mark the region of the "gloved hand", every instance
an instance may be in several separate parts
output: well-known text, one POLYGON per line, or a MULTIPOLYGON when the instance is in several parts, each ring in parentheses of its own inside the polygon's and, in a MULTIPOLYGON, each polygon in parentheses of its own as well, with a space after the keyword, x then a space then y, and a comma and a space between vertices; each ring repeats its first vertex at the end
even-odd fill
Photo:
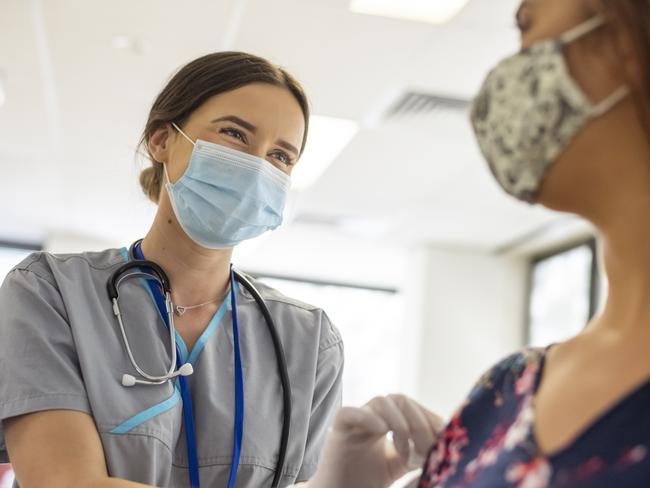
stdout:
POLYGON ((424 460, 444 425, 442 418, 429 411, 413 400, 403 395, 390 395, 386 397, 377 397, 361 408, 344 407, 338 412, 333 426, 328 435, 322 459, 315 475, 306 483, 305 488, 386 488, 411 470, 422 467, 424 460))

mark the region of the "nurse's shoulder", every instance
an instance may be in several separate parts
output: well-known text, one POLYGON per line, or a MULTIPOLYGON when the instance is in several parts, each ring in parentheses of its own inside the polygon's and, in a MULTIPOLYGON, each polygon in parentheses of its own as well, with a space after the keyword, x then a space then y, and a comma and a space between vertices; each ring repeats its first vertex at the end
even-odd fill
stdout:
POLYGON ((42 251, 33 252, 12 268, 7 275, 2 287, 14 285, 22 280, 26 275, 31 274, 58 288, 57 279, 64 277, 73 278, 81 272, 92 272, 92 271, 109 273, 119 265, 125 262, 124 249, 109 249, 97 252, 89 252, 62 254, 58 254, 42 251))
MULTIPOLYGON (((256 288, 271 312, 281 335, 298 335, 302 334, 319 338, 319 350, 329 349, 335 346, 342 346, 342 338, 339 331, 322 308, 312 305, 286 295, 280 291, 248 275, 244 275, 256 288)), ((242 287, 241 292, 249 301, 255 300, 249 291, 242 287)))

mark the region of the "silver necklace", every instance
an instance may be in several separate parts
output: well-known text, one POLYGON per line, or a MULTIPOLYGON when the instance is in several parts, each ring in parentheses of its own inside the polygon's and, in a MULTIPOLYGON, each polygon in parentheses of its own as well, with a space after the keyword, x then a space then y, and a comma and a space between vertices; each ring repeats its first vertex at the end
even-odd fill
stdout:
POLYGON ((219 301, 224 299, 230 293, 230 287, 228 289, 223 297, 218 297, 212 300, 199 304, 188 306, 174 305, 174 311, 177 316, 181 316, 185 314, 186 311, 204 307, 205 306, 219 301))

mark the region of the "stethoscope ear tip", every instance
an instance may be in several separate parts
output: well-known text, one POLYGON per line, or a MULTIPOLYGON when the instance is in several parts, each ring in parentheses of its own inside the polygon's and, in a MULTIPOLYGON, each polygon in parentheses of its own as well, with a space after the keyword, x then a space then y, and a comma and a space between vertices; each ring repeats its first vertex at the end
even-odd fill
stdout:
POLYGON ((121 382, 124 387, 130 387, 135 385, 136 384, 136 380, 134 376, 128 374, 124 374, 121 382))
POLYGON ((193 368, 193 367, 191 363, 185 363, 180 367, 178 371, 181 376, 188 376, 194 373, 193 368))

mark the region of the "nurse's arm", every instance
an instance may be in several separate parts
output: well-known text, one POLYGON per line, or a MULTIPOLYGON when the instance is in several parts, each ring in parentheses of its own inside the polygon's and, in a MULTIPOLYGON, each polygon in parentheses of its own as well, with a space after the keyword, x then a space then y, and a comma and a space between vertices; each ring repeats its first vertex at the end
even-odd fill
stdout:
POLYGON ((109 478, 100 437, 92 418, 85 413, 75 411, 54 410, 28 414, 3 421, 7 449, 17 480, 22 488, 40 488, 44 486, 51 488, 140 488, 149 486, 120 479, 109 478))

